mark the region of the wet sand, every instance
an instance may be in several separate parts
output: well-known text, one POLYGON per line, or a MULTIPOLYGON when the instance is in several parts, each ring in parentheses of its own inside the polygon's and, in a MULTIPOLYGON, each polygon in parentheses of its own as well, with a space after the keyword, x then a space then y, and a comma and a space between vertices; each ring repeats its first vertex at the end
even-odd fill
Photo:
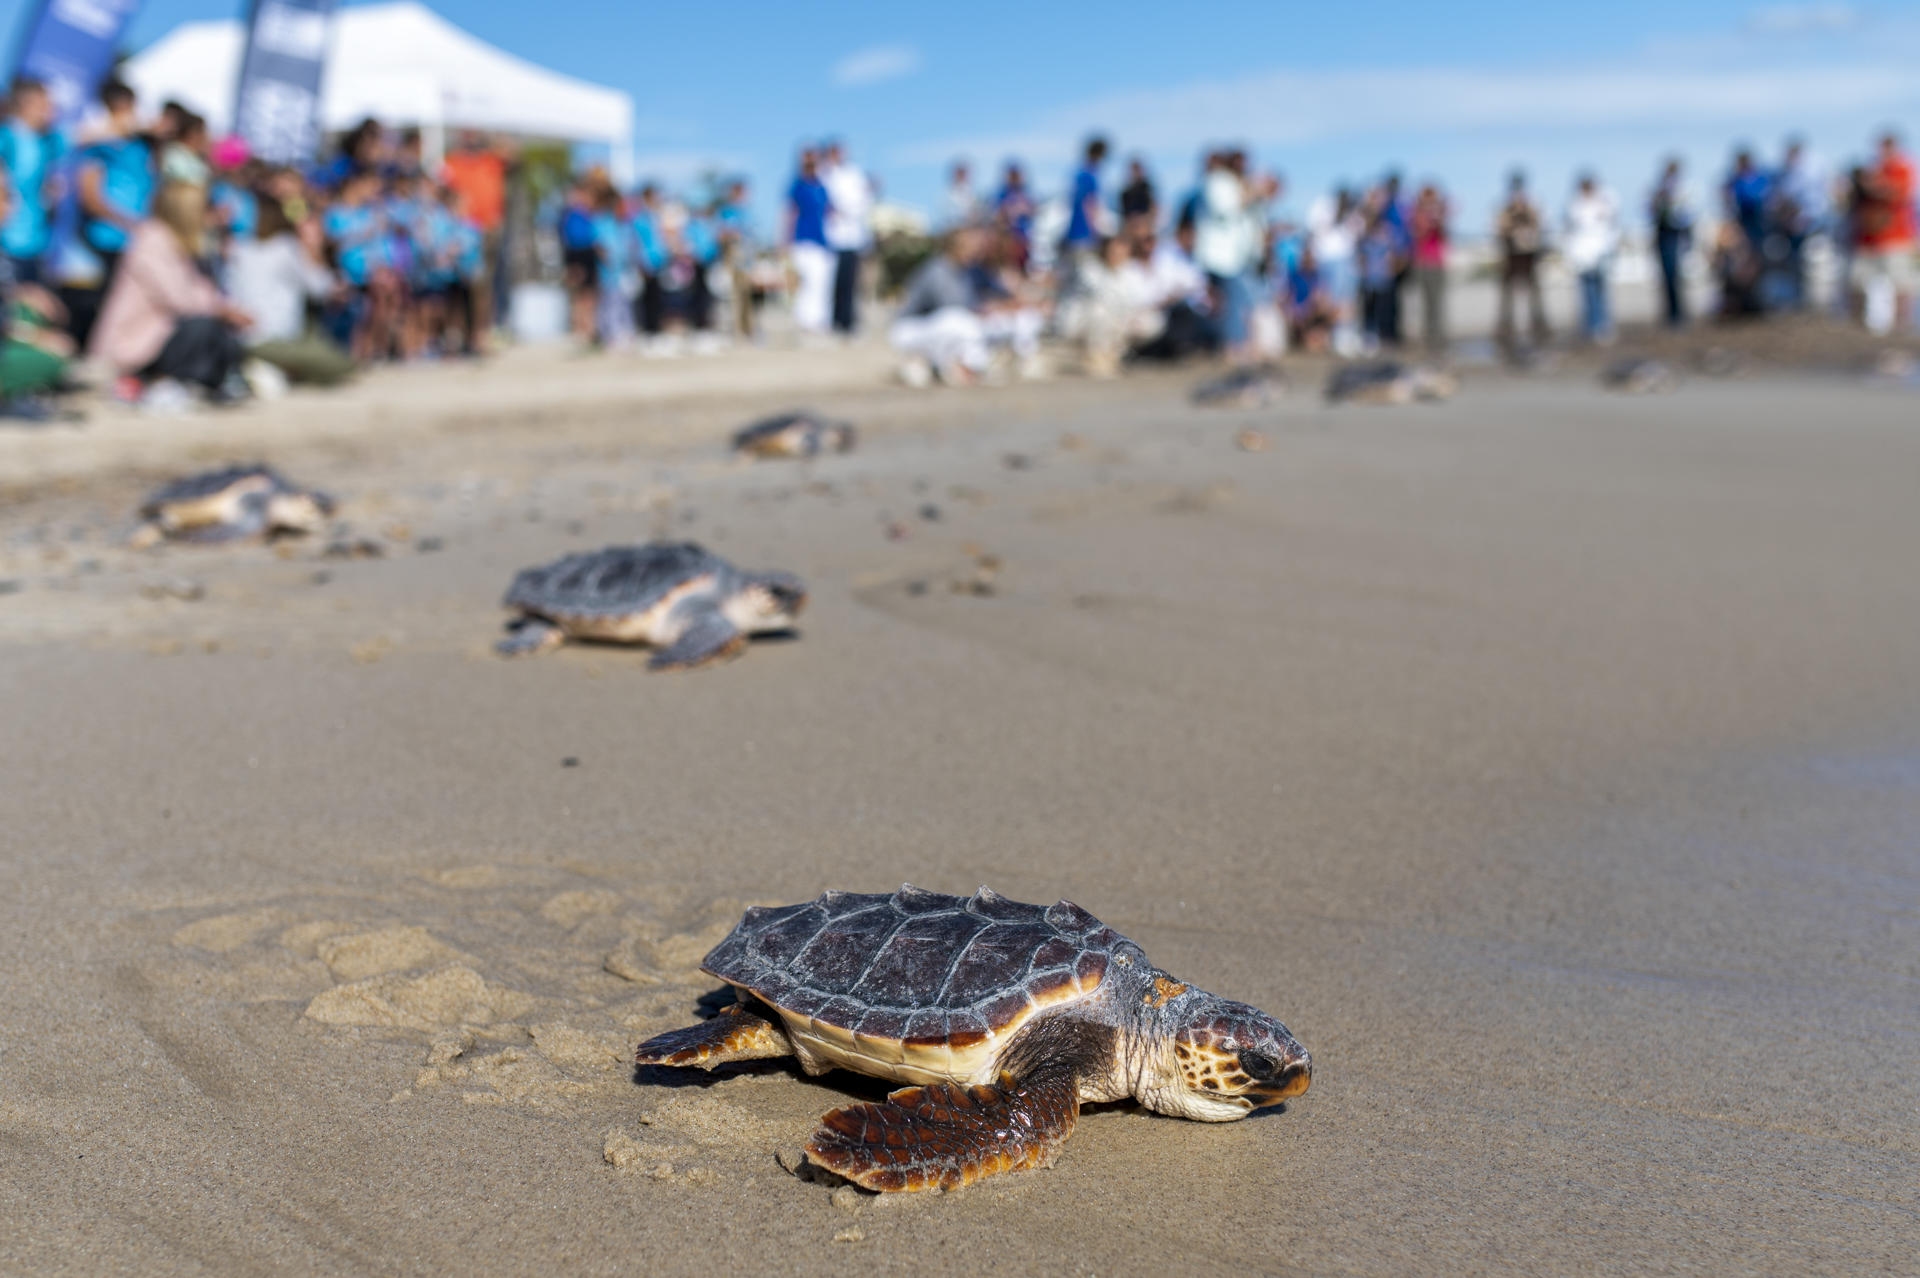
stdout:
POLYGON ((151 472, 148 450, 4 510, 0 642, 7 808, 0 862, 0 1272, 401 1273, 1154 1272, 1177 1266, 1280 1273, 1907 1272, 1920 1241, 1920 588, 1916 392, 1835 375, 1691 380, 1670 396, 1609 397, 1581 375, 1525 381, 1485 374, 1440 407, 1329 408, 1302 392, 1259 412, 1196 412, 1172 376, 931 395, 866 389, 811 397, 864 427, 861 451, 810 465, 728 464, 716 441, 754 409, 786 406, 758 390, 652 409, 581 401, 532 429, 501 422, 340 441, 274 436, 267 456, 346 499, 343 517, 382 557, 324 558, 324 544, 132 554, 111 544, 151 472), (1184 979, 1277 1013, 1315 1054, 1314 1088, 1284 1110, 1214 1127, 1108 1106, 1087 1113, 1057 1166, 947 1194, 875 1198, 789 1175, 777 1158, 868 1081, 751 1067, 710 1082, 634 1076, 631 1044, 687 1020, 712 983, 695 968, 743 905, 900 884, 1083 904, 1184 979), (490 655, 512 571, 565 551, 660 535, 692 535, 744 565, 793 569, 814 588, 801 635, 694 676, 649 676, 632 650, 580 647, 517 663, 490 655))

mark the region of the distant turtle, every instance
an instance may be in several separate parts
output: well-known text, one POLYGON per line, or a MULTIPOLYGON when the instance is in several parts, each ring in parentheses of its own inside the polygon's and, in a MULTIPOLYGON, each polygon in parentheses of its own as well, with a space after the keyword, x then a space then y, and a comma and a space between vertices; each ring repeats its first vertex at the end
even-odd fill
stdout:
POLYGON ((1249 409, 1263 407, 1286 392, 1285 376, 1276 366, 1246 365, 1199 383, 1191 392, 1190 399, 1195 406, 1249 409))
POLYGON ((732 985, 739 1001, 709 1021, 654 1037, 638 1047, 637 1064, 711 1068, 728 1062, 793 1055, 810 1075, 838 1067, 906 1084, 881 1103, 854 1104, 828 1112, 807 1146, 809 1159, 871 1190, 954 1188, 998 1172, 1052 1165, 1083 1103, 1131 1098, 1160 1113, 1207 1121, 1230 1121, 1307 1091, 1311 1075, 1310 1056, 1280 1022, 1248 1005, 1196 990, 1152 966, 1141 948, 1068 901, 1046 907, 1015 902, 982 888, 969 899, 904 886, 892 895, 828 892, 810 903, 752 910, 703 961, 703 971, 732 985))
POLYGON ((1453 375, 1432 368, 1404 364, 1392 359, 1345 365, 1337 369, 1327 383, 1325 394, 1330 403, 1345 401, 1386 404, 1405 404, 1417 400, 1436 401, 1450 398, 1458 385, 1453 375))
POLYGON ((732 447, 735 452, 759 458, 790 457, 811 458, 825 452, 849 452, 856 442, 856 432, 851 423, 826 419, 814 413, 802 411, 777 415, 752 423, 736 432, 732 439, 732 447))
POLYGON ((800 579, 784 572, 746 573, 696 544, 658 542, 575 554, 517 574, 502 603, 519 614, 509 622, 510 635, 496 646, 503 655, 525 655, 557 646, 569 638, 648 644, 656 650, 649 664, 651 669, 690 669, 739 654, 752 634, 791 629, 806 600, 800 579))
POLYGON ((1613 361, 1600 374, 1602 387, 1617 392, 1638 394, 1666 392, 1677 387, 1679 379, 1672 367, 1662 361, 1648 357, 1633 357, 1629 356, 1613 361))
POLYGON ((164 540, 210 543, 316 531, 335 510, 335 501, 327 494, 297 487, 267 465, 235 465, 186 477, 167 484, 150 495, 139 509, 145 522, 131 540, 136 547, 147 547, 164 540))

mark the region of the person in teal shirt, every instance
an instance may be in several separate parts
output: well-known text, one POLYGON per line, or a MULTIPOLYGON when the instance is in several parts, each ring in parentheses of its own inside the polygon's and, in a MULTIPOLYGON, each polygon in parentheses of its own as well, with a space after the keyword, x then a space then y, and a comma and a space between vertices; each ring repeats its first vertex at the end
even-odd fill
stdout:
POLYGON ((149 141, 136 133, 134 91, 118 81, 108 81, 99 95, 107 114, 107 135, 82 149, 78 179, 82 239, 103 261, 102 293, 109 284, 135 225, 147 216, 157 189, 155 158, 149 141))
POLYGON ((54 127, 55 109, 51 96, 42 82, 23 76, 14 82, 7 117, 0 125, 0 166, 4 167, 10 186, 9 212, 0 228, 0 249, 11 262, 13 278, 21 284, 43 284, 43 259, 51 240, 50 211, 60 198, 56 173, 66 149, 63 137, 54 127))

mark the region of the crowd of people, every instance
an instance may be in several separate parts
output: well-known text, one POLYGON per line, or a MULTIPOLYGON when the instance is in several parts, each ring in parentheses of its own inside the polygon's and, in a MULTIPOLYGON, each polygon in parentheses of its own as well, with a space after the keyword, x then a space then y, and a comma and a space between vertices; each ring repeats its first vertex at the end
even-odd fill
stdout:
MULTIPOLYGON (((505 231, 515 156, 470 134, 443 158, 427 159, 419 133, 364 121, 316 166, 267 165, 177 102, 146 116, 127 85, 110 80, 70 143, 45 86, 24 78, 10 86, 0 142, 0 411, 35 416, 83 352, 110 376, 120 397, 154 407, 245 398, 294 382, 331 384, 376 361, 470 355, 483 350, 506 296, 505 231)), ((1397 172, 1327 192, 1292 217, 1284 179, 1235 146, 1205 151, 1191 185, 1169 197, 1140 155, 1113 174, 1108 140, 1088 139, 1061 199, 1042 198, 1018 161, 983 188, 965 162, 951 167, 935 238, 906 280, 886 332, 911 383, 968 382, 990 375, 1001 351, 1019 373, 1038 375, 1043 336, 1068 344, 1091 376, 1114 376, 1125 362, 1210 354, 1251 362, 1292 347, 1348 357, 1420 343, 1437 356, 1447 352, 1456 209, 1438 183, 1405 184, 1397 172)), ((745 179, 715 179, 688 197, 647 181, 623 192, 600 167, 580 172, 535 219, 565 283, 571 332, 584 344, 669 349, 757 339, 761 303, 781 295, 802 341, 858 332, 875 258, 879 185, 837 139, 802 146, 774 238, 756 238, 745 179)), ((1770 168, 1743 147, 1717 189, 1717 218, 1694 209, 1679 159, 1660 168, 1644 208, 1668 324, 1687 324, 1695 307, 1689 263, 1706 261, 1715 313, 1739 319, 1814 305, 1813 246, 1823 243, 1839 261, 1831 304, 1882 332, 1912 321, 1915 278, 1915 173, 1891 132, 1836 184, 1815 172, 1797 141, 1770 168)), ((1621 202, 1593 172, 1579 175, 1557 218, 1548 215, 1517 171, 1488 227, 1498 291, 1497 337, 1511 349, 1551 339, 1541 280, 1550 254, 1578 281, 1580 337, 1598 344, 1613 340, 1612 276, 1627 236, 1621 202)))
MULTIPOLYGON (((964 161, 951 167, 943 205, 948 248, 910 287, 893 335, 909 380, 977 378, 985 352, 1038 328, 1080 344, 1089 374, 1111 376, 1122 360, 1218 351, 1240 361, 1274 354, 1288 346, 1355 356, 1408 344, 1405 308, 1417 300, 1420 342, 1433 354, 1446 352, 1453 207, 1438 183, 1425 183, 1409 196, 1395 171, 1362 188, 1340 187, 1313 202, 1302 220, 1284 213, 1285 182, 1276 172, 1256 172, 1240 148, 1208 151, 1195 184, 1172 204, 1162 204, 1145 159, 1134 157, 1110 195, 1105 176, 1110 144, 1098 137, 1087 142, 1054 227, 1039 229, 1045 214, 1018 163, 1009 163, 997 191, 983 195, 964 161)), ((1778 166, 1765 170, 1742 148, 1719 190, 1722 207, 1707 260, 1715 314, 1728 320, 1812 305, 1809 248, 1823 236, 1839 259, 1831 305, 1882 333, 1913 320, 1916 245, 1914 171, 1890 132, 1878 141, 1876 156, 1833 188, 1810 169, 1802 143, 1789 143, 1778 166)), ((1534 201, 1524 172, 1516 171, 1490 225, 1498 292, 1496 336, 1509 351, 1551 340, 1541 273, 1553 253, 1577 283, 1580 337, 1601 346, 1615 339, 1611 278, 1627 237, 1620 201, 1592 171, 1579 174, 1557 220, 1534 201)), ((1689 321, 1688 272, 1695 222, 1678 160, 1670 160, 1654 182, 1647 206, 1649 239, 1661 268, 1665 320, 1676 327, 1689 321)))
POLYGON ((116 395, 151 408, 173 408, 201 399, 221 403, 279 391, 288 383, 336 384, 370 361, 476 353, 490 324, 489 258, 504 211, 507 156, 471 137, 432 174, 423 166, 418 133, 396 134, 369 120, 350 132, 327 163, 310 168, 263 163, 236 137, 214 142, 204 119, 175 102, 145 117, 130 87, 109 79, 69 150, 46 86, 25 77, 11 85, 0 130, 4 355, 0 355, 0 395, 12 415, 44 416, 47 395, 64 385, 69 361, 83 353, 112 378, 116 395))

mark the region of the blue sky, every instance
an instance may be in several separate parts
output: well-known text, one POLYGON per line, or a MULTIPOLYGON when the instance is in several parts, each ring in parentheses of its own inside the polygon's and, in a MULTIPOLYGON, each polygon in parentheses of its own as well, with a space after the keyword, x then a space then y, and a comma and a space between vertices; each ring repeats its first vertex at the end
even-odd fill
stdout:
MULTIPOLYGON (((1660 154, 1683 153, 1702 192, 1736 138, 1773 153, 1786 132, 1800 130, 1829 164, 1862 152, 1870 131, 1891 122, 1920 137, 1920 3, 1858 5, 1846 0, 1608 0, 1607 4, 1380 0, 1362 8, 1210 0, 1203 4, 977 2, 933 5, 609 4, 604 0, 439 0, 431 6, 480 37, 553 68, 628 90, 636 100, 641 168, 675 182, 712 163, 749 172, 769 205, 800 137, 838 133, 883 180, 890 198, 928 208, 937 201, 946 159, 960 153, 994 169, 1008 153, 1024 155, 1044 191, 1062 184, 1080 135, 1097 124, 1110 131, 1121 153, 1146 152, 1165 188, 1185 186, 1202 143, 1237 139, 1252 145, 1258 165, 1286 173, 1294 210, 1336 179, 1365 179, 1394 164, 1416 179, 1439 178, 1454 192, 1465 229, 1485 219, 1507 167, 1522 161, 1556 202, 1578 166, 1591 164, 1623 194, 1639 197, 1660 154)), ((148 0, 131 33, 137 47, 182 20, 235 15, 243 0, 148 0)), ((11 30, 20 0, 5 0, 11 30)))

